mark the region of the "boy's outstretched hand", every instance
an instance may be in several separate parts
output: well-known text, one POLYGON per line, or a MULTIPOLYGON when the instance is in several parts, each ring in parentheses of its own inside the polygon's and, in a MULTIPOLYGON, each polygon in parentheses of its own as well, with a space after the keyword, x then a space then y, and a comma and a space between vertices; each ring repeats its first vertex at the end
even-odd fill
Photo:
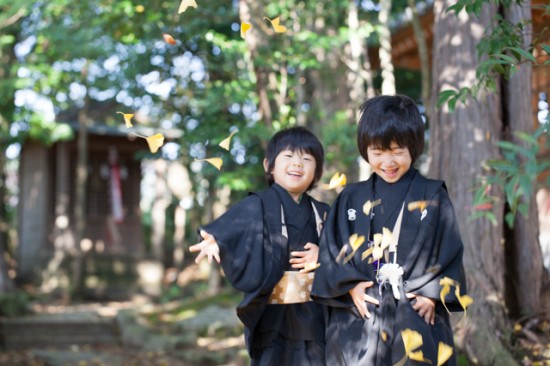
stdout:
POLYGON ((208 263, 212 263, 212 257, 220 264, 219 247, 214 237, 201 229, 200 234, 203 239, 200 243, 190 246, 189 250, 192 252, 200 251, 195 260, 195 263, 199 263, 203 257, 207 256, 208 260, 208 263))
POLYGON ((315 244, 309 242, 304 246, 305 250, 303 251, 294 251, 290 253, 292 257, 289 262, 292 264, 292 268, 299 268, 302 270, 299 272, 304 272, 313 270, 318 267, 317 263, 319 250, 319 247, 315 244))

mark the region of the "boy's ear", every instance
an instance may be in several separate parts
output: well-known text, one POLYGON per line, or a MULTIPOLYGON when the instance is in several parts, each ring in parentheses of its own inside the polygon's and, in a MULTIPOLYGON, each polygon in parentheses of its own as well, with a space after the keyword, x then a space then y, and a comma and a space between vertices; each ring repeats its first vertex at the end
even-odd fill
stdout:
POLYGON ((264 170, 266 173, 270 173, 268 171, 268 162, 267 158, 264 158, 263 163, 264 170))

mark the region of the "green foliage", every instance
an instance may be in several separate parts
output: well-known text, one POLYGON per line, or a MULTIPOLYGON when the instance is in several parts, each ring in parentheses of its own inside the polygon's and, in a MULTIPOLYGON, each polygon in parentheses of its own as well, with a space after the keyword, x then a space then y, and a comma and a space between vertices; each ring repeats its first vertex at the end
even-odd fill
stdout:
POLYGON ((496 197, 489 195, 494 186, 503 188, 506 201, 509 207, 509 211, 505 216, 506 223, 511 229, 514 225, 515 217, 518 212, 524 216, 528 215, 529 206, 533 193, 533 184, 541 173, 550 169, 550 160, 542 160, 538 159, 540 152, 550 148, 550 135, 545 125, 540 127, 533 135, 517 131, 514 133, 521 142, 519 145, 508 141, 496 141, 502 152, 502 158, 487 160, 484 164, 491 173, 484 178, 480 186, 476 189, 474 197, 474 211, 470 219, 484 217, 496 225, 497 219, 490 209, 496 201, 496 197))
MULTIPOLYGON (((463 103, 471 97, 475 99, 481 90, 496 91, 498 80, 502 76, 506 81, 517 72, 525 62, 537 65, 537 61, 533 53, 536 48, 540 47, 546 51, 550 51, 550 46, 535 39, 533 43, 525 49, 523 45, 523 35, 527 30, 528 23, 523 20, 513 23, 505 19, 498 13, 491 22, 492 26, 486 29, 484 36, 477 46, 477 54, 479 61, 476 70, 476 78, 478 82, 471 88, 462 88, 458 90, 451 89, 441 91, 438 97, 437 107, 442 107, 446 102, 451 112, 455 110, 457 101, 463 103)), ((478 16, 482 6, 488 0, 467 0, 460 1, 446 9, 457 14, 464 9, 470 14, 478 16)), ((520 0, 508 1, 493 0, 498 5, 508 7, 515 3, 521 4, 520 0)))
POLYGON ((27 293, 20 291, 15 291, 17 292, 12 292, 0 294, 0 317, 15 317, 28 314, 30 313, 30 305, 29 303, 30 299, 27 293))

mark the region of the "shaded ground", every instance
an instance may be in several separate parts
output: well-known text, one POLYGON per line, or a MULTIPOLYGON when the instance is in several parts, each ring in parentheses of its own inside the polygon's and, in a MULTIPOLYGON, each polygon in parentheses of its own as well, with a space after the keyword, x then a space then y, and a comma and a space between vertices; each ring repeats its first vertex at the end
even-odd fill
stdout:
MULTIPOLYGON (((22 350, 0 350, 0 366, 188 366, 244 366, 249 364, 242 334, 243 329, 235 314, 235 307, 241 296, 229 289, 216 296, 206 296, 203 288, 191 288, 188 282, 178 284, 170 290, 173 298, 164 300, 162 304, 155 303, 146 298, 136 296, 132 301, 120 302, 69 304, 36 302, 32 304, 32 315, 47 319, 89 319, 90 313, 113 321, 116 342, 93 345, 74 344, 61 347, 29 347, 22 350)), ((520 366, 550 366, 550 312, 542 312, 515 321, 510 330, 514 355, 520 366)), ((197 273, 197 268, 190 268, 186 273, 197 273)))

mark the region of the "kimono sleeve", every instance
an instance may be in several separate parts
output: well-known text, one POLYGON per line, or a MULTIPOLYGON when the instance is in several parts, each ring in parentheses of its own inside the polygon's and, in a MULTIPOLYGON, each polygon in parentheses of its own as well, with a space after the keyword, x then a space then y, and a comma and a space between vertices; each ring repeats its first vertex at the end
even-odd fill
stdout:
POLYGON ((225 275, 233 286, 238 290, 244 292, 254 292, 261 286, 267 270, 265 247, 263 243, 264 223, 261 198, 256 195, 249 195, 232 207, 216 220, 200 228, 213 235, 220 249, 221 264, 225 275))
MULTIPOLYGON (((314 300, 331 306, 342 307, 350 307, 354 305, 348 291, 359 282, 369 280, 369 276, 365 270, 366 262, 357 262, 359 255, 355 255, 352 260, 346 263, 342 261, 337 262, 336 260, 343 246, 347 244, 351 235, 355 233, 355 227, 349 223, 347 212, 349 199, 353 197, 344 190, 337 198, 330 211, 322 232, 319 244, 319 257, 320 267, 316 270, 311 295, 314 300)), ((351 252, 348 247, 347 255, 351 252)))
MULTIPOLYGON (((419 268, 413 270, 413 274, 406 282, 405 286, 407 291, 417 294, 435 299, 440 299, 441 287, 440 280, 446 277, 451 279, 460 285, 460 294, 466 293, 466 284, 465 275, 462 262, 463 256, 463 244, 459 230, 458 223, 451 201, 446 190, 443 185, 437 193, 436 199, 439 203, 439 212, 431 244, 432 248, 431 253, 431 257, 428 263, 428 267, 423 269, 421 274, 419 268)), ((462 310, 454 289, 445 297, 446 306, 452 311, 458 311, 462 310)))

